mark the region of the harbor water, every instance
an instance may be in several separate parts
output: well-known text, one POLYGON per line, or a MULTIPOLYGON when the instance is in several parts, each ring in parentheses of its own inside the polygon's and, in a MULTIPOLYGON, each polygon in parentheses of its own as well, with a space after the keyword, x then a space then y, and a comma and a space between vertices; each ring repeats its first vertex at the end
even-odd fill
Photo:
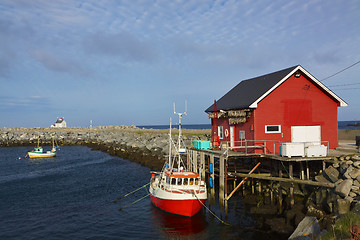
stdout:
POLYGON ((151 203, 148 196, 136 203, 125 208, 121 209, 148 194, 148 188, 144 188, 114 203, 116 199, 148 183, 151 175, 150 169, 129 161, 81 146, 62 146, 55 158, 37 159, 23 158, 30 147, 20 147, 0 148, 0 239, 268 239, 282 239, 277 236, 272 236, 256 228, 256 223, 250 215, 248 210, 243 204, 240 197, 236 196, 228 203, 229 211, 227 218, 223 216, 217 203, 211 208, 217 216, 221 217, 231 225, 229 227, 223 224, 207 211, 203 210, 193 218, 186 218, 167 214, 156 208, 151 203))

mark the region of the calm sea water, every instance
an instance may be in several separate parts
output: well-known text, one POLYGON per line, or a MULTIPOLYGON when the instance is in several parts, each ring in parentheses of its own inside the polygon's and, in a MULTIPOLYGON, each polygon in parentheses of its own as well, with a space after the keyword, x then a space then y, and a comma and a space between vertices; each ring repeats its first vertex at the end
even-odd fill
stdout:
MULTIPOLYGON (((122 199, 116 204, 112 201, 149 182, 150 169, 129 161, 81 146, 62 146, 56 158, 34 160, 23 157, 30 147, 0 148, 0 239, 271 239, 269 235, 257 230, 255 222, 251 217, 238 196, 233 197, 229 204, 229 214, 226 220, 232 226, 225 226, 205 210, 192 218, 185 218, 172 215, 163 212, 152 205, 148 197, 120 211, 119 209, 148 194, 145 188, 130 196, 122 199)), ((220 217, 221 215, 218 205, 213 205, 212 210, 220 217)), ((273 239, 279 239, 277 235, 273 239)))

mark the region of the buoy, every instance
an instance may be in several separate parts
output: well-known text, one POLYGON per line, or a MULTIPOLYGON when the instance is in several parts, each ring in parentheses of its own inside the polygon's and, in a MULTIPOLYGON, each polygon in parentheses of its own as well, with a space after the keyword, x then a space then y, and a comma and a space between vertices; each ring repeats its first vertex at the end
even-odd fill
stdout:
POLYGON ((20 160, 21 160, 21 157, 17 158, 20 160))
POLYGON ((213 187, 213 181, 212 177, 209 177, 209 185, 212 189, 213 187))
POLYGON ((211 162, 209 165, 209 170, 212 175, 213 172, 213 164, 211 162))

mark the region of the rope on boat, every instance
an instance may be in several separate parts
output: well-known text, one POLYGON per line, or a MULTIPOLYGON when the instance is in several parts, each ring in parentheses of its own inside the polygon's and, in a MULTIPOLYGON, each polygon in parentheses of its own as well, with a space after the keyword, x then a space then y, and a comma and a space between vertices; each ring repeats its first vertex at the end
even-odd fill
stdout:
POLYGON ((135 201, 119 209, 119 211, 120 211, 125 208, 130 206, 136 203, 150 195, 150 193, 146 195, 139 199, 138 199, 135 201))
POLYGON ((214 213, 202 202, 201 201, 193 191, 192 192, 192 193, 196 198, 209 212, 222 223, 226 225, 230 226, 230 224, 224 221, 217 216, 216 215, 215 213, 214 213))
POLYGON ((150 182, 146 184, 137 189, 135 189, 135 190, 124 195, 120 197, 113 201, 113 203, 116 203, 123 198, 128 196, 129 195, 134 193, 150 184, 150 182))

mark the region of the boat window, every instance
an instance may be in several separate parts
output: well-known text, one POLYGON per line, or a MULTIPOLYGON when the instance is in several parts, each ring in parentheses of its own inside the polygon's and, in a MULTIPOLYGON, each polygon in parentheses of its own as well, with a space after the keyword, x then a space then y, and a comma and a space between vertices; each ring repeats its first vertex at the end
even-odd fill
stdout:
POLYGON ((196 178, 195 181, 195 185, 198 185, 199 183, 199 178, 196 178))
POLYGON ((176 185, 176 179, 175 178, 171 178, 171 183, 172 185, 176 185))
POLYGON ((178 178, 177 183, 177 185, 182 185, 182 178, 178 178))
POLYGON ((193 178, 191 178, 189 182, 189 185, 193 185, 193 178))
POLYGON ((188 178, 184 178, 183 185, 188 185, 188 178))

